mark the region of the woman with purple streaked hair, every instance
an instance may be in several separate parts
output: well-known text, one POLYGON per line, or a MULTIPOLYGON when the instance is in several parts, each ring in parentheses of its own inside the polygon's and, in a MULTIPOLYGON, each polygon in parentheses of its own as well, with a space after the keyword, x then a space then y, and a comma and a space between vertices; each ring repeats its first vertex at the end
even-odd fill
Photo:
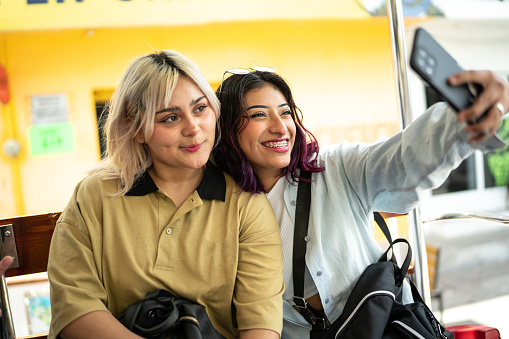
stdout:
MULTIPOLYGON (((337 320, 355 283, 367 266, 378 260, 383 252, 374 237, 373 211, 380 211, 403 214, 413 209, 419 200, 420 192, 437 187, 447 178, 448 174, 476 149, 487 151, 503 146, 503 142, 494 135, 509 104, 509 85, 506 80, 489 71, 468 71, 452 76, 449 80, 453 86, 473 81, 483 86, 483 91, 471 107, 456 113, 446 103, 438 103, 430 108, 404 130, 390 138, 373 144, 344 142, 319 149, 316 139, 303 125, 301 114, 295 103, 289 84, 270 68, 257 69, 236 69, 225 71, 227 77, 216 92, 221 104, 220 126, 221 138, 213 151, 214 160, 221 169, 230 174, 245 192, 266 194, 278 219, 283 246, 285 290, 283 307, 284 313, 282 338, 321 338, 326 327, 337 320), (302 179, 303 171, 311 172, 311 200, 304 280, 304 298, 308 305, 306 310, 295 306, 292 260, 298 182, 302 179), (487 111, 484 119, 477 119, 487 111)), ((403 295, 403 302, 411 302, 411 295, 406 285, 403 295)))

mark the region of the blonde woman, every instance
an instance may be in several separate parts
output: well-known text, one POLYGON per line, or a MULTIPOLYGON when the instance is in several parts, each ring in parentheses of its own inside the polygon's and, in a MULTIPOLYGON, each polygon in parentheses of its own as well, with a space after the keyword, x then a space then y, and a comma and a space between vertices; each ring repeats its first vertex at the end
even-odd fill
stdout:
POLYGON ((105 129, 107 140, 107 165, 78 184, 72 197, 57 223, 51 245, 48 269, 51 291, 52 317, 49 338, 137 338, 115 319, 129 305, 143 299, 146 293, 162 288, 203 305, 217 331, 227 338, 278 338, 282 328, 282 295, 283 289, 281 240, 277 221, 266 198, 244 193, 231 177, 218 170, 208 159, 214 144, 220 102, 197 67, 188 59, 175 51, 165 50, 136 58, 125 72, 111 101, 105 129))

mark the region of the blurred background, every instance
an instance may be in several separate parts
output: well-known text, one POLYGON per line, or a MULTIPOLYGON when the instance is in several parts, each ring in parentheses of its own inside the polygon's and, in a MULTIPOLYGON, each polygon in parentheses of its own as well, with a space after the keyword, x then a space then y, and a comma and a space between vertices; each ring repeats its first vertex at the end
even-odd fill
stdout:
MULTIPOLYGON (((345 140, 370 142, 393 135, 401 129, 388 20, 385 1, 375 0, 0 0, 0 218, 59 211, 65 207, 76 184, 101 158, 100 114, 125 69, 135 56, 160 49, 174 49, 184 54, 197 63, 212 86, 217 89, 226 68, 270 66, 290 82, 297 103, 304 115, 304 123, 324 145, 345 140)), ((499 223, 485 222, 432 221, 442 214, 460 211, 509 215, 508 199, 509 151, 507 147, 490 154, 475 153, 456 170, 442 187, 428 194, 420 207, 427 242, 440 249, 438 277, 435 284, 440 287, 444 311, 440 313, 446 323, 478 322, 501 328, 504 324, 496 322, 496 314, 508 317, 507 307, 497 308, 499 303, 507 304, 509 292, 509 228, 499 223), (486 300, 491 313, 482 309, 486 300)), ((450 52, 465 69, 490 69, 504 76, 509 76, 509 1, 504 0, 402 0, 407 50, 409 56, 415 28, 424 27, 450 52)), ((32 314, 38 302, 44 307, 43 299, 30 296, 46 293, 17 284, 10 302, 19 300, 18 312, 27 313, 26 321, 15 330, 18 335, 31 332, 43 319, 32 314)), ((414 118, 440 98, 409 71, 411 102, 414 118)), ((509 119, 506 119, 498 133, 509 141, 509 119)), ((405 236, 405 220, 397 220, 399 232, 405 236)))

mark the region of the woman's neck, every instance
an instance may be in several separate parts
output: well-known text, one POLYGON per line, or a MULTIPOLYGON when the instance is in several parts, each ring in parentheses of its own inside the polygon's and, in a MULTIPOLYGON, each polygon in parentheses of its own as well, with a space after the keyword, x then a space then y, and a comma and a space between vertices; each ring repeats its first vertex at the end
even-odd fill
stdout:
POLYGON ((200 183, 203 178, 205 171, 205 166, 197 169, 188 169, 168 170, 165 168, 160 168, 154 166, 149 169, 149 173, 154 181, 158 188, 165 192, 174 202, 178 208, 182 205, 189 195, 191 195, 200 183))
POLYGON ((280 173, 274 174, 273 172, 260 175, 257 174, 264 187, 264 189, 266 193, 270 192, 275 185, 278 181, 283 175, 283 171, 278 172, 280 173))

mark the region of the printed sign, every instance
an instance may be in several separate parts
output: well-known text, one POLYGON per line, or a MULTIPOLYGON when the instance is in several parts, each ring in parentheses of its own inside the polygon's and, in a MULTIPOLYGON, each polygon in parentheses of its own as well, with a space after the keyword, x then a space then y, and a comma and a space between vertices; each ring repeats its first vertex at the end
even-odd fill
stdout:
POLYGON ((30 147, 31 155, 35 156, 44 155, 49 155, 73 152, 75 149, 73 128, 70 122, 66 122, 62 123, 56 123, 48 124, 32 125, 29 130, 30 147))
POLYGON ((52 95, 39 95, 30 97, 32 118, 32 123, 36 125, 39 124, 45 124, 63 122, 68 121, 68 102, 66 94, 56 94, 52 95))

